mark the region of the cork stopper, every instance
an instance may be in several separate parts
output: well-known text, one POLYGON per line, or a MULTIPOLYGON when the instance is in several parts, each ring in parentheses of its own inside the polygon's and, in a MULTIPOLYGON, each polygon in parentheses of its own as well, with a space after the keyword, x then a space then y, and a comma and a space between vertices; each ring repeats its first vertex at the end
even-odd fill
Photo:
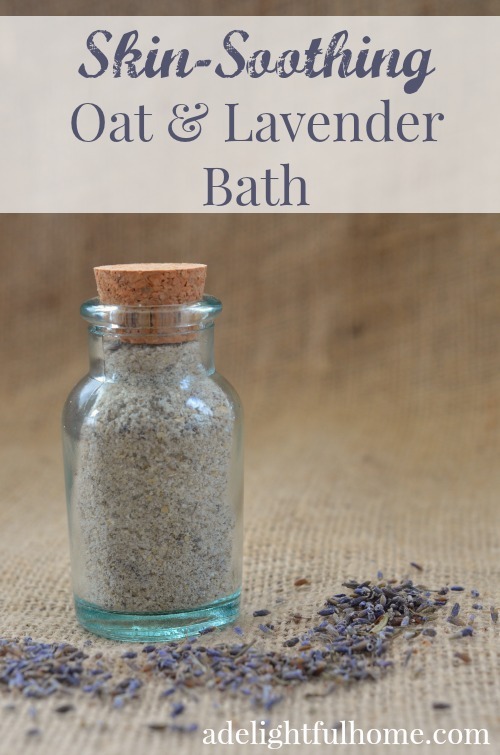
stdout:
POLYGON ((202 300, 206 276, 206 265, 195 263, 142 263, 136 264, 108 265, 95 267, 94 272, 101 304, 146 308, 147 325, 131 328, 125 317, 123 330, 116 331, 116 335, 124 342, 157 344, 178 343, 195 339, 197 334, 179 331, 178 321, 175 314, 163 311, 147 314, 147 307, 189 304, 202 300))
POLYGON ((109 304, 131 306, 148 306, 189 303, 198 301, 203 297, 206 275, 206 265, 195 263, 142 263, 136 264, 108 265, 95 267, 94 270, 99 298, 103 304, 109 304))

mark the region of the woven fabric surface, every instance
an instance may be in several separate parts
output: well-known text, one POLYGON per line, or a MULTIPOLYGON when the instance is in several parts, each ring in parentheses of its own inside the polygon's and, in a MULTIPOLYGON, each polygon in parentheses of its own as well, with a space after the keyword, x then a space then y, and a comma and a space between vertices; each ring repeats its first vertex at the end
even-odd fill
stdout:
MULTIPOLYGON (((262 16, 281 15, 460 15, 498 15, 498 6, 496 0, 336 0, 333 6, 330 0, 303 0, 299 3, 295 0, 240 0, 236 3, 232 0, 171 0, 166 4, 160 0, 148 0, 139 4, 137 0, 106 0, 102 3, 98 0, 49 0, 43 7, 44 15, 189 15, 197 16, 210 15, 258 15, 262 16)), ((40 15, 40 7, 35 0, 1 0, 0 7, 3 15, 40 15)))
MULTIPOLYGON (((499 627, 490 618, 490 605, 500 606, 499 526, 500 450, 499 220, 492 216, 288 216, 4 216, 0 219, 2 332, 1 361, 2 396, 0 502, 0 636, 82 644, 90 636, 77 626, 72 604, 59 431, 60 409, 69 390, 87 368, 85 325, 77 315, 80 302, 94 294, 93 264, 181 259, 208 263, 207 290, 224 300, 224 312, 216 329, 217 368, 239 389, 246 411, 246 461, 244 595, 241 623, 247 637, 280 650, 285 639, 313 624, 326 596, 339 591, 345 578, 373 579, 380 569, 387 577, 410 577, 429 586, 464 585, 463 606, 471 605, 470 589, 479 589, 484 610, 477 613, 474 637, 450 640, 454 627, 439 618, 436 638, 419 644, 409 664, 403 665, 408 643, 398 637, 389 653, 395 667, 380 681, 340 688, 326 697, 305 697, 305 691, 325 689, 321 682, 285 690, 285 700, 264 716, 242 697, 201 692, 183 716, 201 727, 192 735, 150 730, 147 723, 168 718, 160 680, 148 682, 137 699, 120 711, 78 692, 72 698, 76 710, 62 716, 54 712, 55 699, 36 701, 38 737, 28 738, 30 701, 0 691, 0 753, 125 753, 203 752, 202 728, 219 728, 230 718, 241 726, 262 718, 299 725, 322 719, 328 727, 343 718, 363 727, 488 728, 492 752, 499 751, 499 627), (252 611, 268 607, 276 630, 263 637, 252 611), (470 655, 470 663, 462 663, 455 655, 458 648, 470 655), (451 704, 448 710, 433 710, 436 700, 451 704), (298 627, 291 618, 295 612, 304 617, 298 627), (294 586, 298 578, 308 578, 310 585, 294 586)), ((128 647, 94 637, 90 652, 118 658, 128 647)), ((205 643, 235 639, 232 628, 205 643)), ((446 753, 446 746, 427 750, 446 753)), ((292 751, 311 752, 306 745, 292 751)))

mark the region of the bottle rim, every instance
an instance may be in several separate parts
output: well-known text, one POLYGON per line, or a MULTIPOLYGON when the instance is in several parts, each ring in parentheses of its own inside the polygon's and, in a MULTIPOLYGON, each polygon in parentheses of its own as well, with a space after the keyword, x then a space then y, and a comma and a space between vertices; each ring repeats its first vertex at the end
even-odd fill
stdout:
POLYGON ((116 334, 135 333, 163 334, 174 332, 190 332, 211 327, 215 318, 222 312, 222 303, 215 297, 205 294, 200 301, 178 304, 156 305, 138 305, 134 306, 113 304, 103 304, 98 297, 84 301, 80 308, 80 314, 89 324, 89 329, 94 333, 118 332, 116 334))

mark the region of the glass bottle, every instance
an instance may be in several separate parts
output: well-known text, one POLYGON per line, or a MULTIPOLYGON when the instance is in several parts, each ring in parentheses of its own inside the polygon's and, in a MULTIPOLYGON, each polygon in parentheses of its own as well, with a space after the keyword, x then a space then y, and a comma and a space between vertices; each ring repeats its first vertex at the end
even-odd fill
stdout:
POLYGON ((216 298, 206 295, 199 302, 158 306, 105 305, 98 298, 83 303, 80 312, 89 325, 90 370, 68 396, 63 413, 63 438, 73 586, 78 622, 90 631, 113 639, 133 641, 170 640, 233 621, 238 614, 241 582, 243 473, 242 408, 235 390, 215 371, 213 351, 214 320, 223 307, 216 298))

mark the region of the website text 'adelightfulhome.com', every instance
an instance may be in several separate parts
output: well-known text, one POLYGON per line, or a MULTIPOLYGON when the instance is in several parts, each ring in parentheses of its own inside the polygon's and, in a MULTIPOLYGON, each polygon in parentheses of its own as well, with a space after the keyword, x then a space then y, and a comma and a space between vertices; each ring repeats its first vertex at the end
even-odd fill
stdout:
POLYGON ((269 749, 279 749, 283 746, 296 745, 385 745, 389 746, 418 745, 490 745, 488 730, 483 728, 453 728, 449 729, 441 728, 426 732, 420 728, 411 729, 399 728, 372 728, 368 729, 358 728, 353 720, 339 722, 333 727, 329 727, 322 721, 316 721, 311 725, 305 724, 298 727, 291 727, 289 721, 285 720, 273 727, 268 727, 265 721, 251 720, 247 728, 236 728, 231 721, 226 721, 226 726, 219 729, 207 728, 203 730, 203 743, 207 745, 256 745, 265 746, 269 749))

